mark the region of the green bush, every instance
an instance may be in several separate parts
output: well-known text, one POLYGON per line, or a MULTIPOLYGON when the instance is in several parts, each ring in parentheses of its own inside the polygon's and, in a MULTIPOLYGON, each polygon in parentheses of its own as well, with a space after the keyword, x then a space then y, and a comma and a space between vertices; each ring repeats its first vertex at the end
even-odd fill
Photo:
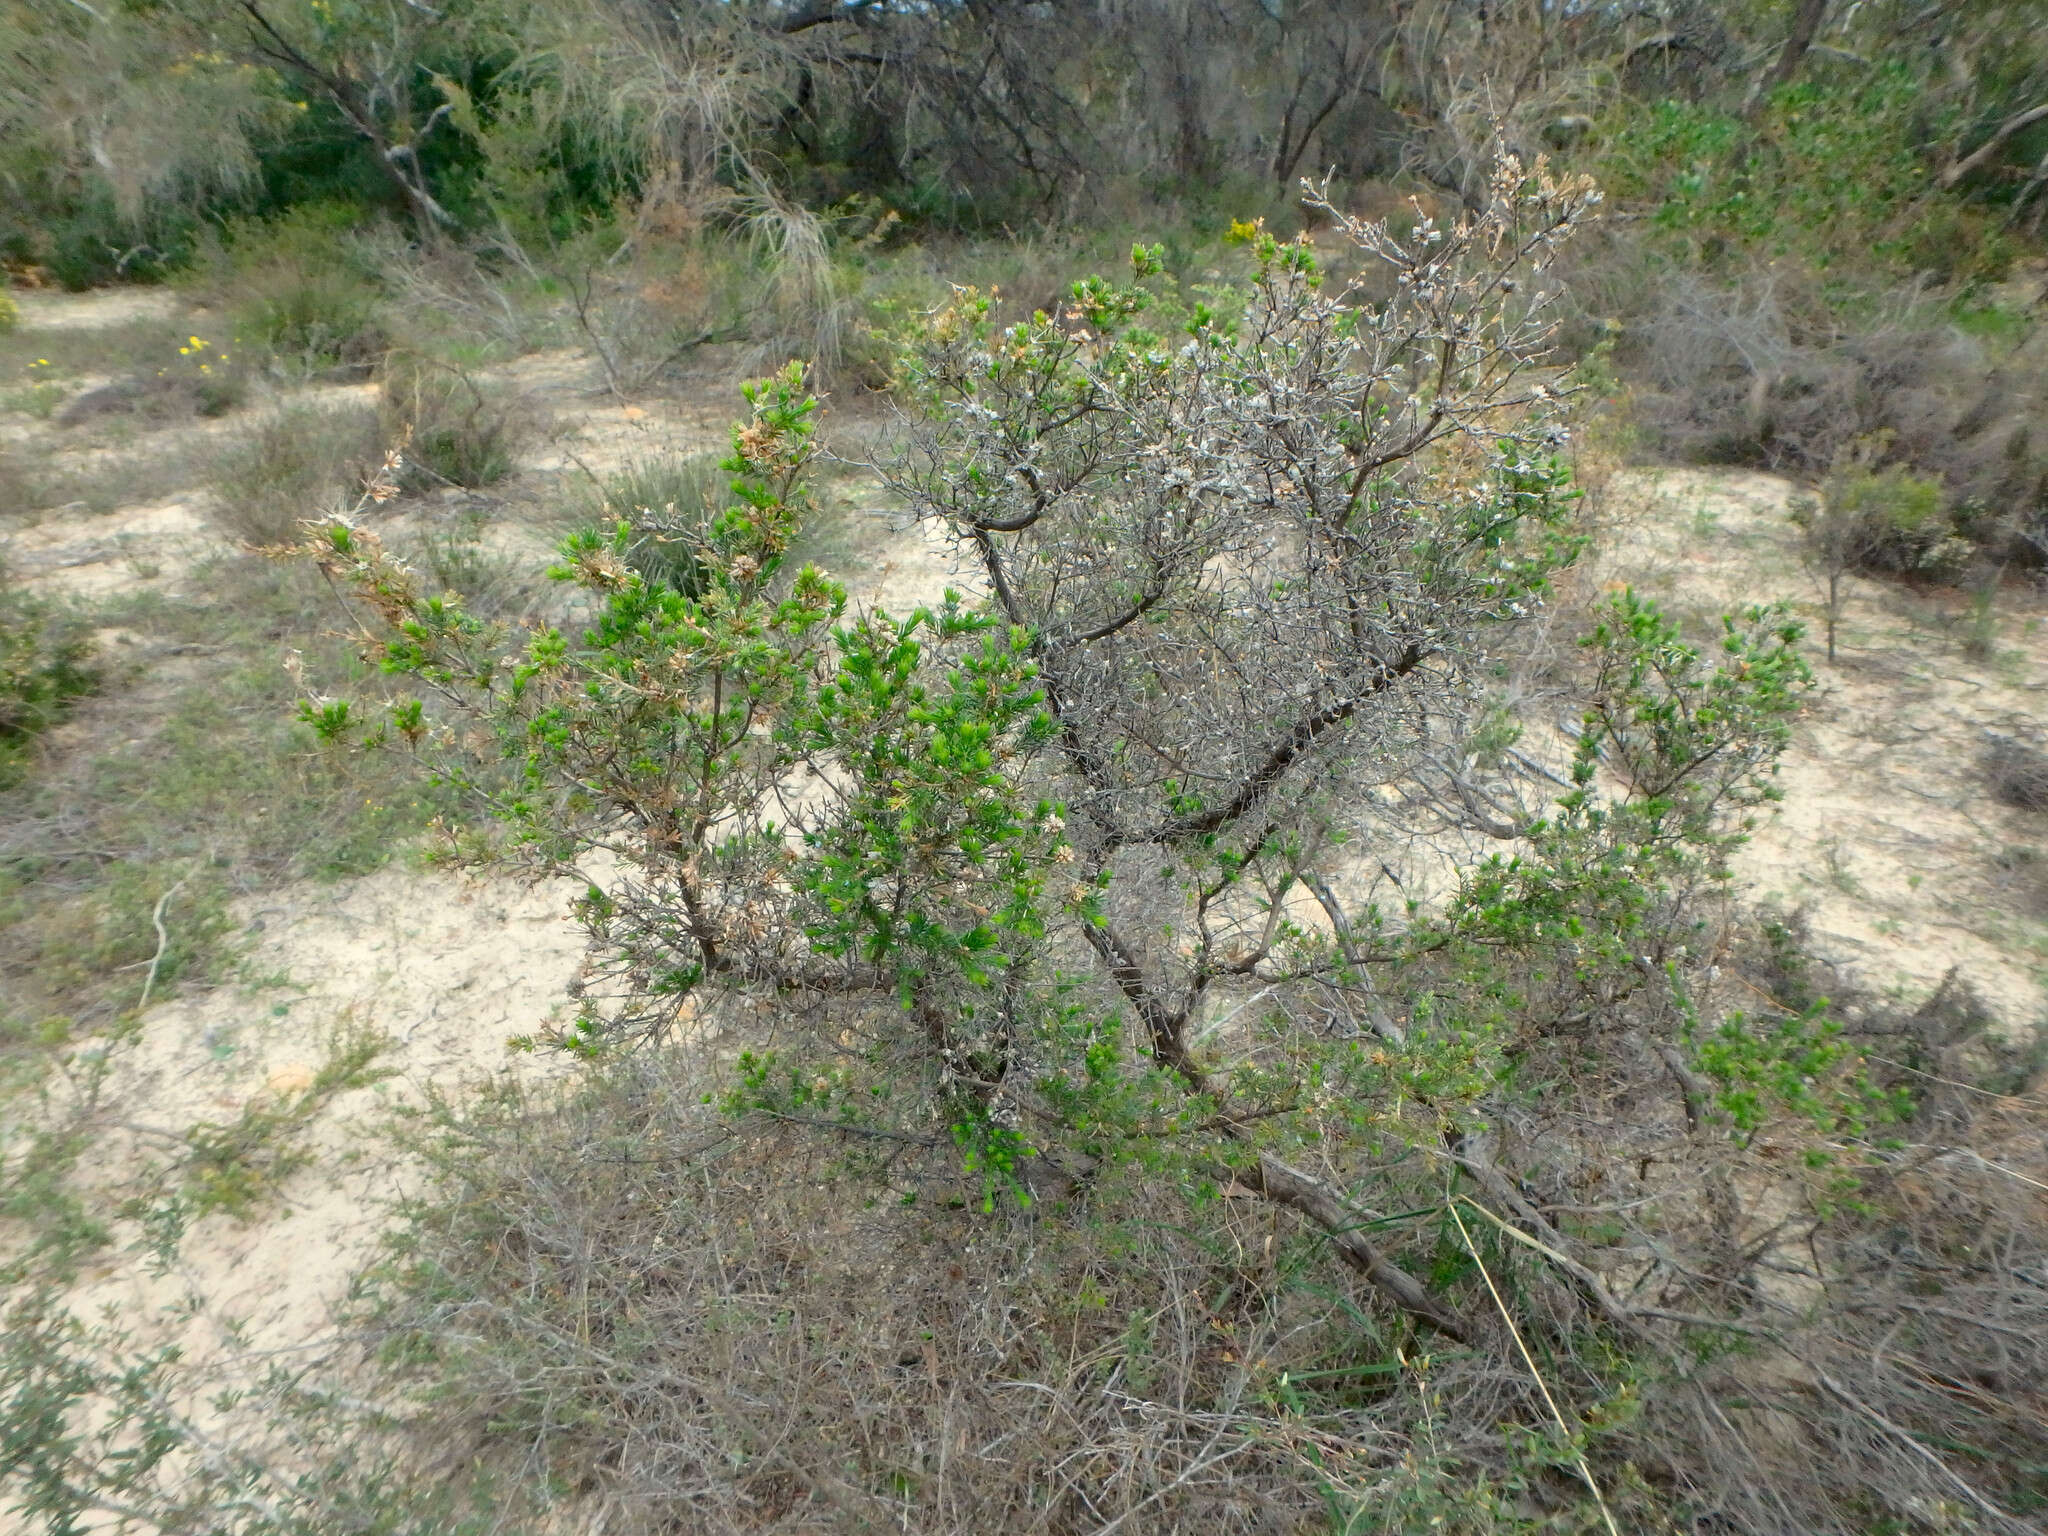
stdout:
POLYGON ((1859 531, 1863 565, 1882 571, 1950 571, 1969 553, 1958 533, 1939 482, 1897 467, 1849 474, 1830 490, 1859 531))
POLYGON ((264 346, 288 366, 309 373, 343 370, 368 372, 384 349, 387 341, 378 323, 376 297, 358 280, 338 271, 274 269, 249 275, 250 296, 236 307, 234 322, 240 336, 264 346))
POLYGON ((237 343, 268 348, 280 365, 296 373, 369 373, 390 345, 381 320, 381 297, 373 276, 349 254, 345 236, 361 215, 352 206, 323 204, 300 208, 268 223, 245 221, 232 227, 227 252, 217 260, 211 282, 230 311, 237 343))
POLYGON ((1826 490, 1835 514, 1849 520, 1858 566, 1871 571, 1953 577, 1970 558, 1971 546, 1961 535, 1940 483, 1896 465, 1877 470, 1859 469, 1836 478, 1826 490))
MULTIPOLYGON (((1130 285, 1089 278, 1072 290, 1089 334, 964 293, 934 315, 904 369, 925 419, 889 484, 983 559, 989 593, 899 615, 852 612, 842 588, 788 555, 812 510, 815 401, 797 364, 750 388, 690 592, 634 571, 632 526, 571 537, 556 569, 589 607, 576 631, 513 632, 428 589, 363 526, 330 522, 311 552, 390 622, 371 655, 410 694, 321 702, 302 716, 325 741, 405 742, 451 783, 507 760, 520 792, 496 797, 502 839, 547 870, 628 832, 632 879, 588 889, 580 911, 602 955, 556 1045, 607 1060, 690 1021, 786 1019, 789 1027, 673 1091, 683 1136, 764 1127, 763 1169, 846 1157, 845 1207, 986 1223, 1041 1207, 1049 1255, 1003 1285, 1088 1310, 1054 1331, 1120 1376, 1133 1318, 1158 1323, 1158 1350, 1131 1340, 1129 1369, 1256 1443, 1224 1381, 1171 1370, 1175 1274, 1234 1249, 1245 1209, 1279 1273, 1216 1285, 1223 1309, 1256 1292, 1260 1342, 1217 1360, 1269 1373, 1271 1399, 1311 1417, 1354 1410, 1357 1362, 1400 1381, 1398 1339, 1434 1335, 1501 1370, 1518 1358, 1490 1322, 1513 1259, 1485 1215, 1476 1239, 1432 1159, 1513 1105, 1520 1063, 1557 1082, 1585 1024, 1653 980, 1631 1022, 1679 1053, 1684 973, 1657 965, 1692 891, 1711 884, 1770 780, 1807 676, 1781 614, 1732 615, 1712 649, 1633 596, 1616 599, 1593 634, 1573 791, 1525 827, 1527 854, 1474 869, 1436 918, 1347 910, 1310 862, 1346 807, 1411 750, 1417 720, 1454 708, 1464 670, 1574 553, 1571 491, 1545 412, 1503 390, 1550 335, 1542 313, 1509 308, 1526 251, 1569 234, 1591 189, 1502 171, 1484 220, 1397 243, 1356 224, 1346 232, 1403 279, 1384 308, 1327 299, 1313 248, 1251 227, 1241 290, 1174 314, 1156 251, 1135 250, 1130 285), (1411 347, 1414 335, 1486 337, 1464 361, 1411 347), (1391 373, 1390 405, 1360 425, 1355 402, 1391 373), (1475 456, 1449 423, 1491 422, 1498 434, 1475 456), (1164 1262, 1130 1261, 1149 1215, 1164 1262)), ((594 1423, 592 1465, 620 1466, 619 1442, 642 1443, 637 1396, 628 1330, 699 1338, 712 1378, 852 1377, 885 1336, 946 1337, 951 1302, 896 1324, 885 1309, 940 1293, 863 1285, 858 1321, 821 1330, 855 1356, 784 1355, 760 1316, 709 1351, 697 1280, 665 1285, 673 1310, 607 1262, 606 1363, 575 1353, 544 1298, 529 1311, 487 1286, 509 1372, 533 1380, 528 1342, 559 1356, 551 1390, 494 1392, 485 1411, 536 1443, 559 1415, 594 1423)), ((1594 1428, 1527 1406, 1515 1433, 1589 1487, 1594 1428)), ((842 1455, 816 1397, 796 1460, 883 1481, 901 1456, 878 1439, 842 1455)), ((727 1186, 706 1195, 769 1220, 815 1198, 816 1178, 727 1186)), ((675 1201, 628 1240, 701 1255, 689 1211, 675 1201)), ((717 1499, 754 1492, 663 1440, 654 1455, 717 1499)), ((1757 1050, 1758 1118, 1791 1115, 1768 1039, 1757 1050)), ((1003 1476, 1056 1494, 1051 1465, 1090 1454, 1083 1439, 1003 1476)), ((1593 1370, 1574 1376, 1575 1416, 1621 1388, 1593 1370)), ((574 1281, 544 1260, 517 1294, 549 1298, 574 1281)), ((911 1493, 936 1508, 968 1495, 934 1469, 911 1493)), ((929 1374, 987 1350, 956 1332, 929 1374)), ((867 1222, 878 1248, 930 1272, 891 1231, 867 1222)), ((1314 1499, 1313 1480, 1278 1477, 1272 1498, 1314 1499)), ((1074 1355, 1033 1339, 1026 1372, 1074 1355)), ((1578 1348, 1539 1306, 1545 1350, 1578 1348)), ((978 1528, 1010 1528, 1012 1507, 986 1504, 978 1528)), ((1553 1246, 1567 1237, 1532 1216, 1521 1234, 1553 1246)), ((1175 1491, 1134 1479, 1138 1512, 1175 1491)), ((653 1403, 657 1438, 691 1431, 653 1403)), ((1053 1404, 1073 1402, 1071 1378, 1045 1376, 1053 1404)), ((1415 1427, 1414 1401, 1370 1409, 1415 1427)))
POLYGON ((1905 62, 1890 61, 1855 76, 1806 79, 1772 94, 1749 121, 1718 103, 1618 98, 1606 112, 1590 167, 1613 196, 1647 211, 1652 242, 1708 265, 1739 263, 1749 252, 1776 259, 1794 255, 1820 268, 1869 266, 1900 275, 1930 271, 1945 280, 1992 282, 2003 276, 2018 247, 1988 214, 1951 197, 1927 196, 1928 88, 1905 62))
POLYGON ((225 415, 246 401, 249 383, 249 360, 242 346, 189 333, 153 373, 144 375, 139 403, 147 415, 174 416, 188 412, 209 418, 225 415))
POLYGON ((50 602, 25 593, 0 566, 0 788, 18 778, 24 753, 35 737, 55 722, 70 702, 95 688, 99 676, 92 662, 92 644, 82 622, 50 602))

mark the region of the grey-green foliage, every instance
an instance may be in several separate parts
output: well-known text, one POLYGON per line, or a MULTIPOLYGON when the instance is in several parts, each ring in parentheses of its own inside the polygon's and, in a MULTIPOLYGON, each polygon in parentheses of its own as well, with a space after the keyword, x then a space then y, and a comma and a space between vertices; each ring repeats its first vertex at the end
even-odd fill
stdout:
POLYGON ((414 1479, 395 1469, 389 1436, 394 1427, 311 1388, 287 1367, 236 1360, 232 1368, 196 1369, 172 1345, 143 1345, 114 1321, 81 1319, 53 1288, 30 1284, 11 1293, 0 1332, 0 1495, 7 1509, 50 1536, 76 1536, 93 1529, 154 1530, 178 1536, 332 1536, 337 1530, 387 1536, 456 1536, 485 1529, 501 1530, 508 1511, 491 1512, 439 1479, 414 1479))

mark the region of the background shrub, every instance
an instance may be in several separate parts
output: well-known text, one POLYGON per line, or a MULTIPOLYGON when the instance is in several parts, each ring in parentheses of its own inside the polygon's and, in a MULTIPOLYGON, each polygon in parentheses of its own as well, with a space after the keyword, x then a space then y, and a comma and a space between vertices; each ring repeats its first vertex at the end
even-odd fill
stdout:
POLYGON ((304 206, 268 223, 243 221, 230 228, 228 248, 216 258, 208 284, 231 315, 234 335, 241 345, 266 348, 278 365, 295 374, 366 377, 390 345, 381 318, 381 297, 372 273, 357 261, 348 237, 359 219, 359 211, 344 204, 304 206))
POLYGON ((464 370, 417 357, 394 358, 385 375, 379 418, 383 435, 392 444, 404 443, 404 465, 400 482, 415 488, 443 485, 477 488, 492 485, 514 471, 519 451, 543 426, 540 412, 528 397, 502 386, 482 382, 464 370))
POLYGON ((306 403, 284 407, 226 445, 217 459, 210 478, 217 497, 216 516, 227 531, 246 545, 261 547, 292 542, 302 520, 314 518, 354 499, 365 476, 382 461, 385 441, 376 409, 361 404, 325 405, 306 403))
POLYGON ((630 460, 583 503, 587 521, 605 523, 624 521, 634 530, 627 557, 629 564, 647 578, 693 596, 699 591, 701 575, 695 544, 705 533, 710 513, 724 499, 729 475, 719 468, 719 455, 711 453, 671 453, 630 460))
POLYGON ((2001 804, 2028 811, 2048 811, 2048 753, 2034 743, 2014 737, 1996 736, 1988 744, 1983 760, 1983 771, 1992 794, 2001 804))
POLYGON ((1956 574, 1969 557, 1969 545, 1959 537, 1940 483, 1895 466, 1880 471, 1856 470, 1832 480, 1826 494, 1837 503, 1839 514, 1850 520, 1859 564, 1866 569, 1891 573, 1956 574))
POLYGON ((25 592, 0 564, 0 788, 18 778, 21 759, 33 738, 53 724, 70 701, 92 690, 99 678, 92 660, 92 644, 84 623, 54 603, 25 592))

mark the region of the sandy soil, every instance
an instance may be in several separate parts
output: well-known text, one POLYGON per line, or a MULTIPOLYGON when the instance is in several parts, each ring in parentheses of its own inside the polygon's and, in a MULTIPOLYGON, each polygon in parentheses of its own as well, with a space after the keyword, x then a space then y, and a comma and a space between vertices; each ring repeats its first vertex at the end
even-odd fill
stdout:
MULTIPOLYGON (((195 1361, 228 1347, 261 1351, 302 1347, 322 1336, 351 1276, 371 1257, 393 1201, 407 1190, 411 1169, 382 1142, 391 1109, 420 1101, 429 1087, 451 1088, 498 1072, 552 1070, 544 1059, 510 1050, 507 1041, 556 1021, 582 956, 582 935, 567 919, 568 891, 395 867, 338 885, 302 885, 255 898, 239 914, 254 937, 236 984, 175 998, 151 1009, 135 1039, 114 1050, 96 1090, 104 1130, 87 1173, 114 1204, 176 1136, 196 1124, 230 1124, 248 1108, 288 1105, 307 1092, 338 1046, 366 1035, 382 1042, 367 1074, 379 1079, 324 1097, 304 1136, 308 1165, 284 1181, 276 1201, 250 1222, 217 1211, 190 1227, 173 1270, 158 1276, 142 1254, 111 1249, 75 1295, 82 1313, 115 1303, 130 1317, 151 1317, 189 1296, 203 1303, 173 1334, 195 1361)), ((68 1080, 82 1084, 88 1063, 79 1062, 68 1080)))
POLYGON ((135 287, 72 293, 55 290, 11 289, 9 295, 19 311, 19 326, 26 330, 79 330, 100 329, 133 321, 169 319, 186 307, 181 295, 169 288, 135 287))
MULTIPOLYGON (((309 1362, 331 1344, 331 1317, 418 1172, 387 1136, 395 1109, 503 1072, 560 1072, 559 1061, 507 1048, 562 1016, 584 947, 566 912, 573 888, 462 878, 398 864, 363 879, 271 891, 241 902, 233 914, 251 936, 238 983, 168 998, 150 1008, 130 1040, 80 1050, 54 1082, 50 1112, 87 1109, 97 1137, 84 1175, 91 1204, 105 1212, 152 1183, 190 1129, 297 1102, 345 1040, 378 1039, 371 1082, 323 1098, 297 1138, 308 1158, 248 1220, 217 1211, 190 1226, 167 1273, 151 1262, 139 1220, 115 1219, 115 1239, 68 1297, 80 1317, 115 1309, 140 1343, 177 1343, 196 1368, 279 1354, 309 1362)), ((232 542, 210 521, 208 493, 178 484, 205 470, 193 441, 240 430, 280 402, 264 401, 217 421, 132 433, 112 448, 47 423, 8 423, 17 442, 78 461, 95 453, 157 454, 165 480, 161 499, 96 516, 81 506, 48 507, 0 541, 0 556, 29 585, 88 602, 143 590, 169 591, 200 563, 228 552, 232 542)), ((498 377, 541 405, 548 429, 520 466, 527 482, 567 474, 604 476, 638 457, 723 450, 740 401, 729 372, 675 397, 623 403, 607 395, 586 359, 570 351, 523 357, 498 377)), ((904 610, 968 583, 943 548, 900 522, 874 493, 835 488, 818 555, 858 603, 904 610)), ((130 292, 25 298, 24 326, 73 329, 176 314, 169 294, 130 292)), ((538 558, 556 535, 512 511, 486 528, 493 544, 538 558)), ((402 500, 378 516, 394 530, 443 518, 465 493, 402 500)), ((301 390, 293 399, 340 405, 375 398, 364 385, 301 390)), ((135 635, 102 628, 102 649, 125 666, 140 652, 135 635)))
POLYGON ((58 509, 6 542, 5 555, 9 569, 29 584, 83 599, 101 599, 150 587, 171 588, 199 559, 218 550, 221 538, 206 518, 204 495, 194 493, 157 503, 123 508, 101 518, 82 510, 58 509))
POLYGON ((1821 655, 1822 609, 1818 585, 1801 565, 1789 505, 1800 488, 1779 477, 1737 471, 1673 470, 1624 474, 1609 491, 1618 520, 1594 571, 1603 587, 1629 583, 1703 622, 1742 603, 1784 601, 1808 620, 1816 686, 1780 773, 1785 798, 1735 860, 1741 893, 1789 912, 1805 909, 1814 946, 1864 988, 1918 998, 1956 966, 2011 1034, 2034 1030, 2048 1017, 2048 900, 2026 850, 2048 841, 2048 817, 2003 807, 1989 794, 1981 762, 1993 735, 2032 737, 2048 705, 2048 633, 2041 594, 2014 582, 1998 593, 1992 654, 1975 661, 1965 651, 1970 616, 1964 595, 1850 578, 1834 666, 1821 655))

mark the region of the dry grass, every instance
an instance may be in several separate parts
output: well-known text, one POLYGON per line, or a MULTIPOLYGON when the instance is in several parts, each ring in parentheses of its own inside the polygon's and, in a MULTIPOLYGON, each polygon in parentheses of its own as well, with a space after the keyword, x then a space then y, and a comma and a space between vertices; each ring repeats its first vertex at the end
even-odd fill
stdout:
POLYGON ((293 541, 300 522, 354 501, 365 478, 382 460, 385 441, 376 410, 352 400, 342 405, 307 403, 289 405, 261 420, 220 452, 211 477, 217 494, 216 516, 226 532, 247 546, 270 547, 293 541))
POLYGON ((2027 811, 2048 811, 2048 753, 2034 743, 2014 737, 1993 738, 1987 746, 1982 761, 1984 777, 1992 795, 2001 804, 2027 811))
POLYGON ((363 665, 337 636, 331 597, 308 574, 244 556, 202 568, 175 600, 147 595, 103 606, 95 617, 135 637, 129 665, 109 669, 100 692, 79 702, 64 729, 47 737, 23 781, 0 794, 0 1027, 24 1040, 87 1034, 112 1027, 138 1002, 150 958, 164 945, 156 993, 179 979, 220 974, 232 961, 234 926, 226 910, 232 898, 277 880, 354 873, 374 868, 445 803, 398 763, 319 752, 292 719, 298 689, 279 663, 286 648, 301 648, 314 675, 346 677, 363 665), (161 915, 169 938, 160 941, 151 914, 172 887, 180 887, 161 915))
MULTIPOLYGON (((1984 323, 1963 324, 1950 300, 1909 285, 1869 295, 1857 309, 1840 313, 1829 305, 1821 275, 1790 264, 1725 282, 1687 274, 1636 292, 1642 284, 1610 275, 1616 303, 1636 303, 1644 314, 1622 351, 1641 385, 1638 418, 1664 450, 1711 461, 1748 463, 1818 476, 1840 463, 1853 444, 1876 445, 1883 466, 1905 466, 1940 481, 1959 532, 1996 560, 2039 565, 2048 546, 2048 458, 2032 427, 2034 406, 2048 377, 2048 352, 2033 330, 2017 323, 2014 335, 1984 323)), ((1611 260, 1623 268, 1642 257, 1622 244, 1611 260)))
POLYGON ((1179 1193, 1118 1180, 1043 1214, 981 1215, 946 1154, 899 1142, 828 1144, 776 1125, 725 1128, 701 1109, 702 1076, 683 1056, 618 1063, 581 1082, 444 1113, 440 1191, 418 1210, 387 1273, 376 1327, 390 1357, 408 1363, 431 1405, 423 1439, 526 1460, 610 1531, 1087 1531, 1121 1520, 1138 1529, 1280 1533, 1315 1520, 1324 1500, 1303 1459, 1321 1444, 1394 1471, 1409 1440, 1374 1424, 1371 1403, 1403 1378, 1389 1339, 1376 1337, 1263 1214, 1212 1201, 1198 1237, 1179 1193), (1273 1395, 1288 1365, 1310 1378, 1291 1409, 1273 1395))
MULTIPOLYGON (((1546 1406, 1584 1427, 1586 1466, 1621 1529, 1866 1536, 1871 1530, 2019 1532, 2048 1505, 2043 1464, 2048 1305, 2029 1278, 2048 1257, 2048 1164, 2029 1126, 2039 1066, 1989 1039, 1964 986, 1954 981, 1918 1009, 1859 1013, 1873 1068, 1913 1099, 1897 1145, 1822 1202, 1773 1207, 1786 1186, 1767 1146, 1738 1153, 1718 1130, 1672 1138, 1678 1098, 1650 1056, 1624 1089, 1627 1052, 1609 1051, 1617 1117, 1572 1137, 1540 1131, 1548 1165, 1521 1186, 1583 1253, 1639 1235, 1685 1257, 1639 1304, 1666 1310, 1658 1343, 1605 1332, 1561 1273, 1461 1196, 1464 1232, 1449 1223, 1432 1163, 1377 1171, 1371 1189, 1383 1234, 1409 1229, 1407 1262, 1444 1284, 1493 1285, 1530 1355, 1497 1329, 1469 1348, 1411 1330, 1271 1207, 1125 1168, 1046 1186, 1033 1209, 984 1212, 943 1137, 832 1135, 787 1122, 723 1122, 703 1106, 717 1075, 684 1050, 613 1060, 563 1082, 440 1107, 421 1143, 439 1170, 382 1272, 369 1331, 420 1392, 416 1443, 556 1489, 582 1521, 616 1532, 1185 1530, 1499 1533, 1606 1529, 1546 1406), (1640 1156, 1665 1165, 1643 1187, 1578 1177, 1640 1156)), ((1767 978, 1800 995, 1818 981, 1785 934, 1755 950, 1767 978)))

